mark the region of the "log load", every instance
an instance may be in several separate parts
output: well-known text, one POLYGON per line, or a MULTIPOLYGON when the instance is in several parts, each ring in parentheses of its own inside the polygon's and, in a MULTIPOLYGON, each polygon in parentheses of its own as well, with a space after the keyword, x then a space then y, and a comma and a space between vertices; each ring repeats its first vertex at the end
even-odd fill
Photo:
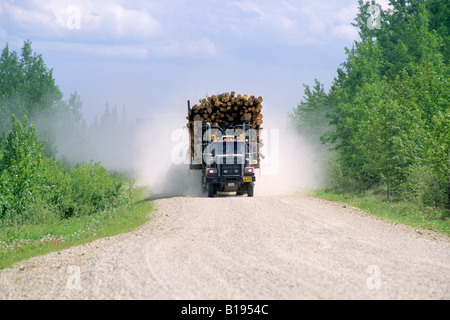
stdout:
POLYGON ((210 96, 199 101, 199 103, 188 109, 188 114, 187 118, 188 122, 187 126, 189 130, 192 130, 195 121, 201 121, 205 124, 208 123, 214 126, 218 126, 222 128, 231 128, 237 125, 241 125, 245 123, 255 129, 259 129, 263 122, 262 105, 263 97, 258 97, 238 94, 237 96, 234 92, 210 96))
MULTIPOLYGON (((190 135, 191 154, 194 154, 194 133, 195 121, 201 121, 203 125, 210 123, 211 126, 218 126, 224 130, 229 129, 244 124, 258 131, 258 135, 257 140, 258 146, 262 146, 262 142, 260 139, 259 134, 263 120, 262 107, 263 98, 259 97, 237 94, 234 92, 227 92, 222 94, 214 95, 202 99, 192 107, 188 106, 187 127, 189 131, 190 135)), ((260 154, 258 154, 258 165, 254 167, 259 167, 260 154)))

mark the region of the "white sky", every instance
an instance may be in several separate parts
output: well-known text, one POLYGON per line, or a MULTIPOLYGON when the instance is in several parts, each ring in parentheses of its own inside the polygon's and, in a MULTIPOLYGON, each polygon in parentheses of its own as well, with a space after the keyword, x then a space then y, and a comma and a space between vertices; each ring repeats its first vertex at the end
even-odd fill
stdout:
POLYGON ((42 54, 48 67, 53 68, 56 81, 66 98, 76 90, 85 104, 83 112, 88 120, 101 115, 107 102, 121 110, 124 105, 130 118, 143 118, 166 112, 186 112, 186 100, 196 101, 206 95, 232 91, 264 97, 265 111, 288 115, 303 98, 303 83, 313 85, 315 77, 328 88, 340 64, 345 60, 344 47, 350 47, 357 38, 357 32, 351 25, 357 11, 357 0, 289 0, 281 1, 259 0, 232 1, 222 0, 138 0, 132 1, 110 0, 91 1, 83 0, 2 0, 0 4, 0 43, 2 50, 7 42, 12 50, 20 51, 24 40, 31 39, 34 52, 42 54))

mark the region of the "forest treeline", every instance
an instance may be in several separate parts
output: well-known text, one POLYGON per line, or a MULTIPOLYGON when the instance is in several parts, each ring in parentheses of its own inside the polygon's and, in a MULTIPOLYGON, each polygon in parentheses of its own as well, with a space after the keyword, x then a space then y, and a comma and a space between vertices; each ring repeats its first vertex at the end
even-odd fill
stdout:
POLYGON ((52 70, 47 67, 41 55, 32 52, 31 41, 25 41, 21 52, 11 51, 7 44, 0 55, 0 226, 31 224, 44 222, 49 219, 65 219, 76 216, 86 215, 128 204, 132 199, 133 181, 121 174, 109 172, 99 163, 93 161, 74 163, 62 157, 54 140, 58 138, 66 140, 74 153, 80 152, 72 142, 83 138, 82 132, 86 131, 82 113, 80 95, 73 93, 68 101, 63 101, 63 95, 56 84, 52 70))
POLYGON ((350 48, 346 48, 346 60, 340 65, 328 93, 318 79, 312 87, 305 85, 304 97, 291 116, 292 122, 302 135, 316 141, 320 140, 330 151, 333 188, 344 191, 360 191, 386 186, 389 178, 391 194, 399 199, 417 202, 420 206, 450 207, 450 97, 449 74, 450 46, 450 3, 444 0, 391 0, 389 8, 377 12, 376 3, 359 1, 359 11, 353 24, 359 33, 359 40, 350 48))

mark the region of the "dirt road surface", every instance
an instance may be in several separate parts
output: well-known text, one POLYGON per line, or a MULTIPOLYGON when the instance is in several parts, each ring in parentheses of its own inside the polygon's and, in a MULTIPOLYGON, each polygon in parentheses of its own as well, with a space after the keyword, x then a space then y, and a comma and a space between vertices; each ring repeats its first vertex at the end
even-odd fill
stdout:
POLYGON ((0 272, 0 299, 223 299, 450 299, 450 239, 445 236, 384 221, 352 208, 299 194, 276 196, 257 196, 253 198, 222 195, 213 199, 202 197, 177 197, 155 200, 156 211, 151 222, 134 232, 110 238, 24 261, 11 268, 0 272))

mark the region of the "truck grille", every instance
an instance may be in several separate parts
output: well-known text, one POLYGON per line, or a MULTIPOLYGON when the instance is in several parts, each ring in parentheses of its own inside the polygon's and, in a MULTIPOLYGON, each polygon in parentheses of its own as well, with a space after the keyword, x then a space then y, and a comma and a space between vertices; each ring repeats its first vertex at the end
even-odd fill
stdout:
POLYGON ((242 174, 242 165, 221 165, 220 168, 220 175, 223 176, 241 176, 242 174))

